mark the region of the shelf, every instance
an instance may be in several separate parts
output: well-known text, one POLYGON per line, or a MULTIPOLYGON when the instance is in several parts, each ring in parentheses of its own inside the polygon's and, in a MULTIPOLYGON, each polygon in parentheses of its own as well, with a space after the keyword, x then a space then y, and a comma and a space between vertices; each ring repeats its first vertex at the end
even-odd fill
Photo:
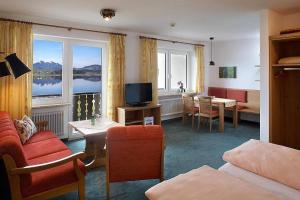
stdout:
POLYGON ((272 67, 283 67, 294 68, 292 67, 296 68, 300 68, 300 63, 298 64, 273 64, 272 67))
POLYGON ((144 123, 144 121, 142 120, 136 120, 134 121, 128 121, 127 120, 126 125, 130 125, 144 123))
POLYGON ((284 41, 282 42, 287 41, 291 41, 300 40, 300 33, 294 33, 292 34, 288 34, 275 36, 271 36, 270 39, 270 40, 275 41, 279 41, 277 42, 284 41))
POLYGON ((260 82, 260 80, 255 80, 255 82, 260 82))

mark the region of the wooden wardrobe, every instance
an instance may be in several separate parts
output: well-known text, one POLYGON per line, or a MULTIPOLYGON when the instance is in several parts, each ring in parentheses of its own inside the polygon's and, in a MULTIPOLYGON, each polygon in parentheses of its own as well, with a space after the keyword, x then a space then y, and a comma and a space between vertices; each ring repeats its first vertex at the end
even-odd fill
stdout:
POLYGON ((297 149, 300 149, 300 63, 288 64, 278 64, 279 59, 289 57, 300 56, 300 34, 298 35, 274 36, 270 37, 270 71, 269 75, 270 85, 270 96, 269 100, 270 112, 270 142, 286 146, 297 149))

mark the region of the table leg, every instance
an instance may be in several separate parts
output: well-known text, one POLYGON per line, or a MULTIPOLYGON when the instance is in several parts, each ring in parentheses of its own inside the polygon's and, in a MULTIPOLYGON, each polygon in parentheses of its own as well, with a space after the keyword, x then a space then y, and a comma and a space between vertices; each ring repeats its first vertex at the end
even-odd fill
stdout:
POLYGON ((237 106, 236 104, 233 108, 233 124, 234 128, 237 128, 238 126, 238 111, 237 106))
POLYGON ((219 130, 220 132, 224 132, 224 105, 223 103, 219 103, 219 130))
POLYGON ((86 160, 90 160, 94 158, 95 156, 95 162, 88 168, 94 168, 102 166, 106 165, 105 164, 105 148, 104 150, 105 144, 105 139, 106 135, 104 134, 102 135, 95 135, 86 137, 86 145, 85 150, 86 156, 86 160), (95 151, 96 148, 96 153, 95 151))

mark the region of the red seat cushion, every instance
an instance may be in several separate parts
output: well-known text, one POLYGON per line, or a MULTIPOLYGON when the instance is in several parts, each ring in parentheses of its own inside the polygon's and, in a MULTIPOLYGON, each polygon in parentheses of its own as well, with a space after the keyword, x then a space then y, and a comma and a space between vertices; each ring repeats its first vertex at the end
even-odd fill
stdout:
MULTIPOLYGON (((38 193, 55 188, 61 186, 72 183, 77 181, 77 177, 73 167, 73 162, 69 162, 69 163, 53 168, 37 172, 31 174, 32 176, 32 183, 29 185, 21 179, 23 197, 25 197, 38 193)), ((66 157, 72 154, 72 153, 69 149, 50 154, 36 158, 28 160, 29 165, 35 165, 53 161, 66 157)), ((85 166, 82 162, 78 160, 78 164, 81 171, 86 174, 85 166)))
POLYGON ((28 144, 38 142, 54 138, 58 137, 52 132, 50 131, 42 131, 37 133, 36 133, 25 143, 28 144))
POLYGON ((44 156, 50 154, 65 150, 69 149, 68 148, 60 139, 56 138, 52 138, 50 139, 41 141, 33 143, 31 143, 23 145, 23 148, 25 153, 25 157, 28 159, 32 159, 38 157, 44 156))
POLYGON ((226 90, 227 90, 226 88, 212 87, 208 87, 208 95, 210 96, 214 96, 220 98, 226 98, 226 90))
POLYGON ((227 99, 233 99, 237 101, 238 102, 246 103, 247 101, 247 91, 245 90, 231 89, 227 89, 227 99))

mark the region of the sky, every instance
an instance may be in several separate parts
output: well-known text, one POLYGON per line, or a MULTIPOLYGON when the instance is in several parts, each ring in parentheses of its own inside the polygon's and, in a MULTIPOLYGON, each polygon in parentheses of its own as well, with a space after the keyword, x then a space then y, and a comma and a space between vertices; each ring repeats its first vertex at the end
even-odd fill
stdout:
MULTIPOLYGON (((40 61, 51 62, 55 62, 61 64, 62 64, 63 56, 63 42, 57 41, 38 40, 34 40, 33 45, 33 62, 35 63, 40 61)), ((90 65, 96 64, 101 65, 102 61, 101 58, 102 52, 102 48, 83 46, 77 45, 73 45, 75 46, 72 46, 73 56, 73 67, 78 68, 90 65)))

